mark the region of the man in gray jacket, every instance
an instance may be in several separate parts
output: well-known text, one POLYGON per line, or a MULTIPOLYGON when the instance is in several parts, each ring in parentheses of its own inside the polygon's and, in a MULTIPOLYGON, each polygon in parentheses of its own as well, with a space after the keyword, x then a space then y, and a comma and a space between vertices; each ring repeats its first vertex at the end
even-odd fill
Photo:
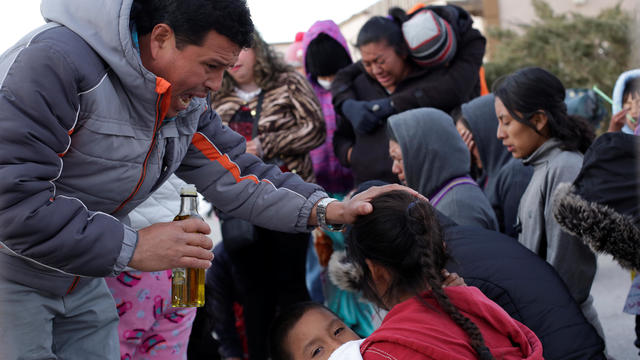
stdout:
POLYGON ((244 0, 42 0, 41 11, 48 23, 30 33, 0 57, 0 359, 119 359, 115 305, 101 277, 118 275, 127 266, 138 270, 154 271, 180 267, 208 268, 212 257, 208 225, 198 220, 156 224, 136 231, 120 221, 174 173, 189 183, 193 183, 208 200, 227 213, 279 231, 304 232, 314 225, 351 223, 358 214, 372 211, 367 201, 375 191, 347 202, 332 202, 318 185, 304 183, 296 174, 282 174, 277 167, 264 165, 258 158, 245 153, 245 139, 222 125, 218 115, 208 107, 208 93, 218 90, 224 70, 234 64, 240 49, 249 46, 253 25, 244 0))

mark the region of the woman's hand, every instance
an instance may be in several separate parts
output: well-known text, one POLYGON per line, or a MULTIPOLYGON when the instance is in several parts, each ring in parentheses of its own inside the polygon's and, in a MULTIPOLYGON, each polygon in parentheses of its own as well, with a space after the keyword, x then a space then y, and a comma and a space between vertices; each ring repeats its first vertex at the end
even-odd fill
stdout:
POLYGON ((476 146, 474 141, 473 136, 470 131, 466 130, 461 130, 460 134, 465 144, 471 153, 473 151, 475 147, 476 146))
POLYGON ((466 286, 466 283, 465 283, 463 278, 461 277, 456 273, 450 273, 445 269, 443 269, 441 273, 445 278, 442 285, 443 288, 453 286, 466 286))

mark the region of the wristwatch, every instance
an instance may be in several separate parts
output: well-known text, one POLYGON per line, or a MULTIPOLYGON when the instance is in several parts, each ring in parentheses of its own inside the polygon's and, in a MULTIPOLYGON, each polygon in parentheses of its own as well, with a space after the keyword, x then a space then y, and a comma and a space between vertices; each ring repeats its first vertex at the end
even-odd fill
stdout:
POLYGON ((331 225, 326 223, 326 210, 329 203, 339 200, 327 197, 322 199, 317 203, 316 208, 317 222, 320 227, 325 230, 337 232, 343 230, 345 226, 344 224, 337 224, 331 225))

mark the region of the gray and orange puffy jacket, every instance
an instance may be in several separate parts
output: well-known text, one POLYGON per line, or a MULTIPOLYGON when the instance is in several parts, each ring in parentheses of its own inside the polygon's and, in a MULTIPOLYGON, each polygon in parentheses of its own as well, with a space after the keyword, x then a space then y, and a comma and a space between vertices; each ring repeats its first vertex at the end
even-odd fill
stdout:
POLYGON ((289 232, 308 231, 307 221, 314 203, 326 195, 319 186, 305 183, 295 174, 283 174, 274 166, 267 166, 254 156, 245 154, 245 139, 221 124, 220 117, 207 106, 207 99, 196 99, 173 121, 164 121, 162 114, 168 105, 170 84, 144 68, 132 43, 129 14, 133 0, 42 0, 41 10, 47 24, 31 32, 0 57, 0 275, 19 283, 57 295, 68 293, 93 277, 113 276, 123 270, 130 260, 137 241, 137 232, 121 222, 128 213, 142 202, 174 172, 185 181, 195 184, 200 192, 218 208, 237 217, 249 219, 259 225, 289 232))

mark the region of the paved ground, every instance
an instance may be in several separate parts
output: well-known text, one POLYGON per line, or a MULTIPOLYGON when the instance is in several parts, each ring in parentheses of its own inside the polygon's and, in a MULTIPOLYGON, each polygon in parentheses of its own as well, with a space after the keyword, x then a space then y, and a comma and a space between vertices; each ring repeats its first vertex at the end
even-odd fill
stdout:
POLYGON ((608 354, 612 359, 619 360, 635 360, 639 359, 638 350, 633 344, 634 338, 634 316, 621 312, 631 283, 629 272, 624 270, 609 256, 600 256, 598 259, 598 268, 592 289, 592 294, 594 298, 594 303, 605 333, 608 354))

